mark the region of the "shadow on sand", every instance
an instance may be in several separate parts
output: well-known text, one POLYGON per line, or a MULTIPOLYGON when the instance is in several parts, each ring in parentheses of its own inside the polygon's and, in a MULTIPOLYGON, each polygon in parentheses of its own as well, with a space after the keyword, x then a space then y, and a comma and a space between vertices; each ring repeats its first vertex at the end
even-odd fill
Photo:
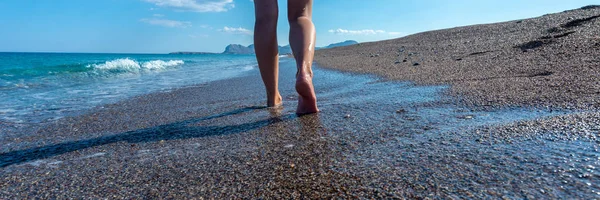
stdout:
POLYGON ((295 117, 295 115, 277 116, 272 116, 268 119, 239 125, 219 126, 194 126, 194 124, 199 122, 247 112, 260 109, 265 109, 265 107, 246 107, 219 114, 172 123, 153 127, 126 132, 108 136, 104 136, 85 140, 74 141, 15 151, 0 154, 0 168, 35 160, 47 158, 83 149, 119 142, 137 143, 156 142, 163 140, 173 140, 195 138, 241 133, 267 126, 271 124, 278 123, 295 117))

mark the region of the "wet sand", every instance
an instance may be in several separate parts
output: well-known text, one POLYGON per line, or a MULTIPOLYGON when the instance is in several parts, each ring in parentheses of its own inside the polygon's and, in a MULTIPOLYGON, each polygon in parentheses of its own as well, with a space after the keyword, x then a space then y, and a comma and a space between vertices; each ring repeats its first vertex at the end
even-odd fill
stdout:
MULTIPOLYGON (((321 114, 298 117, 294 114, 296 97, 293 87, 294 65, 289 59, 282 59, 280 86, 284 101, 284 109, 264 109, 263 86, 256 68, 246 76, 178 89, 168 92, 150 94, 95 108, 83 113, 45 124, 0 124, 4 134, 0 139, 0 199, 39 198, 334 198, 562 198, 592 199, 600 196, 600 151, 597 138, 600 125, 596 108, 558 98, 539 105, 524 104, 502 100, 488 102, 488 106, 480 104, 478 98, 470 93, 458 93, 461 82, 427 81, 394 77, 394 71, 383 67, 360 70, 354 65, 336 69, 383 75, 384 79, 371 75, 359 75, 315 68, 315 83, 321 114), (395 81, 391 79, 411 80, 416 82, 395 81), (568 108, 564 105, 572 105, 579 109, 568 108)), ((323 59, 324 55, 353 51, 375 43, 318 52, 319 64, 336 67, 323 59)), ((386 62, 382 52, 374 62, 386 62)), ((581 102, 593 102, 583 94, 581 102)), ((577 12, 599 12, 595 9, 577 12)))
MULTIPOLYGON (((261 81, 257 69, 244 77, 142 96, 93 109, 82 115, 62 119, 53 123, 25 128, 32 132, 25 134, 10 134, 1 138, 0 171, 0 198, 199 198, 331 198, 335 197, 350 198, 435 198, 439 197, 478 198, 500 197, 517 198, 593 198, 599 195, 600 174, 595 170, 600 156, 597 143, 583 135, 572 134, 566 139, 555 141, 522 135, 482 134, 478 130, 487 125, 511 123, 515 121, 565 115, 568 111, 510 108, 481 111, 462 106, 446 95, 449 86, 420 86, 407 82, 385 81, 376 77, 343 73, 315 68, 315 84, 318 91, 321 114, 298 117, 294 114, 296 96, 293 90, 293 81, 281 81, 285 109, 275 110, 263 108, 261 81)), ((292 80, 296 70, 289 59, 281 66, 282 80, 292 80)))

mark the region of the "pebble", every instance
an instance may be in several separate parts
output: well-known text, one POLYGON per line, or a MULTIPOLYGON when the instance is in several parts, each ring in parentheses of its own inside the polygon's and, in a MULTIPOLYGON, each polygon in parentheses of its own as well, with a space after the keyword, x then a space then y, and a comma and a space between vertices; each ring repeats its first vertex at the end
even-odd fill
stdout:
POLYGON ((459 116, 456 118, 463 119, 472 119, 475 117, 472 115, 466 115, 464 116, 459 116))
POLYGON ((589 169, 595 169, 595 167, 591 165, 587 165, 586 168, 589 169))
POLYGON ((400 109, 395 111, 397 112, 395 113, 404 113, 408 112, 404 109, 400 109))
MULTIPOLYGON (((84 177, 73 176, 69 173, 64 173, 66 179, 76 184, 85 180, 90 180, 101 183, 110 183, 108 187, 118 188, 120 186, 129 187, 138 187, 155 188, 156 190, 148 191, 147 195, 155 194, 154 198, 160 198, 164 194, 163 198, 170 198, 166 195, 178 194, 185 195, 185 191, 197 191, 214 190, 211 188, 223 188, 224 195, 230 195, 230 198, 245 198, 242 196, 233 196, 248 192, 241 189, 237 191, 230 189, 235 186, 244 187, 248 187, 250 191, 264 192, 262 196, 276 195, 292 197, 291 192, 313 191, 315 196, 308 196, 307 198, 313 197, 317 198, 320 193, 326 194, 332 190, 341 189, 345 191, 348 190, 350 194, 340 194, 348 196, 337 197, 339 198, 348 198, 352 197, 375 198, 375 195, 384 195, 385 197, 378 196, 376 198, 386 198, 386 186, 394 186, 390 190, 400 191, 398 196, 402 197, 407 196, 417 198, 427 198, 426 195, 450 195, 455 194, 459 197, 482 198, 494 198, 490 196, 485 196, 486 189, 500 191, 488 194, 500 196, 505 195, 516 198, 523 198, 531 192, 536 193, 538 189, 536 183, 543 184, 551 184, 563 179, 549 179, 553 181, 547 181, 542 177, 541 181, 535 180, 525 180, 526 183, 518 182, 535 173, 529 173, 525 170, 519 170, 518 173, 524 173, 523 176, 511 176, 510 164, 514 164, 520 166, 524 169, 531 167, 526 159, 520 159, 517 162, 512 159, 502 159, 507 156, 503 154, 495 154, 503 150, 485 149, 489 145, 470 144, 469 142, 446 142, 449 144, 465 144, 470 146, 462 148, 447 145, 440 147, 434 144, 429 146, 425 146, 412 137, 398 137, 402 141, 415 141, 414 144, 408 142, 403 145, 387 146, 384 148, 393 147, 390 151, 392 155, 385 155, 386 151, 377 151, 378 144, 374 145, 370 144, 367 150, 364 148, 357 148, 355 157, 349 156, 337 160, 336 154, 328 152, 331 150, 336 150, 337 145, 336 141, 345 142, 360 141, 359 145, 365 143, 364 138, 353 138, 353 136, 359 136, 363 133, 370 133, 369 127, 344 127, 338 130, 345 130, 353 128, 357 133, 341 133, 341 131, 329 131, 332 136, 329 143, 320 143, 323 141, 314 141, 310 139, 320 135, 316 134, 260 134, 258 139, 264 139, 264 145, 255 151, 253 145, 246 148, 241 148, 242 151, 233 151, 232 153, 223 155, 217 155, 216 158, 196 155, 205 155, 203 154, 194 154, 202 150, 186 151, 187 156, 170 155, 166 155, 162 158, 155 158, 156 163, 164 163, 170 159, 173 162, 166 162, 166 164, 152 165, 139 169, 130 167, 132 162, 125 162, 130 168, 123 167, 121 159, 107 160, 111 163, 105 163, 105 160, 91 160, 88 162, 96 162, 99 164, 91 169, 110 169, 111 171, 108 175, 118 175, 114 177, 138 177, 145 178, 158 177, 153 180, 146 181, 142 179, 147 185, 136 184, 134 183, 143 183, 137 180, 131 184, 127 184, 123 181, 118 183, 105 181, 101 180, 102 176, 91 176, 99 170, 85 170, 84 177), (288 138, 281 138, 280 137, 292 137, 298 140, 302 148, 309 147, 319 151, 318 152, 310 151, 306 154, 287 154, 293 151, 287 151, 279 155, 277 151, 267 151, 271 148, 275 147, 280 148, 282 144, 287 148, 291 145, 288 138), (251 156, 261 158, 257 161, 272 161, 277 164, 277 168, 267 163, 255 162, 245 162, 257 165, 257 169, 245 167, 239 168, 234 165, 241 161, 245 161, 246 154, 238 154, 238 152, 246 152, 246 149, 250 149, 251 156), (376 164, 363 166, 365 159, 386 158, 394 158, 395 155, 398 160, 407 161, 394 163, 384 159, 376 164), (511 185, 505 186, 501 184, 497 184, 487 185, 489 180, 509 180, 508 177, 516 179, 509 179, 516 185, 511 185), (291 161, 300 163, 301 167, 293 170, 293 173, 285 173, 290 171, 279 169, 287 166, 296 167, 291 161), (505 162, 509 165, 495 165, 493 173, 486 169, 487 164, 494 163, 505 162), (198 160, 206 159, 209 163, 215 160, 225 159, 223 164, 214 164, 206 165, 198 160), (442 185, 445 190, 444 183, 448 185, 452 191, 446 193, 445 191, 439 192, 442 185), (196 180, 206 181, 206 185, 187 185, 183 183, 199 183, 196 180), (214 175, 219 178, 219 182, 212 182, 210 178, 214 175), (313 176, 311 171, 302 171, 306 169, 315 169, 317 175, 313 176), (464 158, 473 158, 476 162, 464 160, 464 158), (527 188, 522 192, 515 191, 519 188, 527 188), (253 180, 258 182, 258 187, 255 187, 253 180), (135 173, 135 170, 150 173, 135 173), (189 168, 187 164, 198 164, 198 166, 193 165, 189 168), (119 172, 112 173, 112 170, 116 168, 119 172), (437 155, 446 155, 452 158, 442 157, 437 155), (427 184, 428 178, 433 178, 431 182, 427 184), (452 167, 456 167, 455 170, 446 170, 452 167), (317 181, 311 180, 309 178, 317 178, 317 181), (267 169, 278 169, 271 172, 267 169), (352 139, 342 139, 348 136, 352 139), (266 154, 262 153, 258 153, 265 150, 266 154), (277 158, 290 159, 289 161, 277 158), (354 158, 354 163, 349 161, 354 158), (282 143, 282 139, 288 140, 282 143), (496 162, 484 162, 486 161, 498 161, 496 162), (357 165, 345 165, 355 163, 357 165), (370 185, 376 186, 370 189, 370 185), (355 175, 357 179, 350 179, 354 177, 355 175), (387 182, 386 178, 392 180, 387 182), (318 180, 325 180, 322 183, 318 180), (259 190, 255 188, 264 189, 266 190, 259 190), (471 166, 477 167, 479 168, 471 168, 471 166), (498 177, 488 177, 498 175, 498 177), (265 187, 260 187, 262 183, 265 187), (161 185, 166 187, 156 187, 161 185), (324 174, 329 172, 331 175, 324 174), (530 182, 532 185, 525 184, 530 182), (202 174, 193 174, 195 173, 204 173, 202 174), (365 186, 360 184, 369 184, 365 186), (482 159, 480 163, 478 159, 482 159), (355 197, 350 195, 358 195, 355 197)), ((184 143, 188 140, 216 140, 223 137, 232 137, 224 143, 231 142, 232 147, 243 146, 244 142, 238 142, 238 135, 243 136, 252 135, 245 133, 238 133, 216 137, 208 137, 180 140, 169 140, 172 144, 184 143)), ((570 193, 562 193, 568 195, 574 195, 563 198, 581 198, 590 197, 587 190, 571 186, 576 186, 574 182, 573 185, 567 185, 569 190, 575 190, 570 193)), ((12 185, 10 186, 21 190, 13 189, 11 195, 23 194, 18 191, 34 191, 38 194, 44 194, 44 188, 40 187, 18 188, 12 185)), ((66 188, 61 192, 68 193, 70 188, 50 185, 52 180, 56 180, 61 181, 63 176, 58 177, 54 179, 44 179, 50 186, 59 189, 66 188)), ((33 178, 27 179, 30 174, 35 174, 37 173, 24 173, 26 175, 6 172, 10 175, 19 179, 30 180, 33 178)), ((533 160, 534 164, 540 164, 535 162, 536 155, 528 155, 526 150, 520 153, 525 154, 524 158, 533 160)), ((540 191, 552 195, 555 188, 545 189, 540 191)), ((279 124, 275 124, 273 128, 281 129, 287 125, 284 120, 283 125, 279 124)), ((553 196, 538 196, 530 195, 531 198, 547 198, 551 199, 553 196)), ((496 147, 507 148, 512 146, 510 145, 502 144, 491 147, 496 147)), ((346 149, 350 149, 343 144, 350 146, 355 145, 355 143, 340 143, 346 149)), ((95 184, 81 184, 82 188, 85 189, 95 184)), ((208 143, 207 149, 215 149, 211 144, 220 144, 220 143, 208 143)), ((74 167, 73 170, 64 170, 64 172, 81 172, 74 167)), ((75 195, 84 195, 99 191, 92 191, 88 193, 75 193, 75 195)), ((367 118, 368 120, 369 115, 361 113, 361 118, 367 118)), ((326 114, 323 119, 333 121, 341 121, 334 119, 328 119, 326 114)), ((156 145, 153 143, 139 143, 143 146, 148 145, 156 145)), ((117 189, 115 197, 123 194, 117 189)), ((395 112, 400 113, 406 112, 404 109, 400 109, 395 112)), ((135 189, 124 189, 123 191, 137 191, 135 189)), ((350 118, 351 114, 346 114, 343 118, 350 118)), ((464 119, 470 119, 474 116, 464 116, 464 119)), ((83 164, 81 169, 90 169, 83 164)), ((96 148, 109 148, 105 146, 93 147, 96 148)), ((174 145, 169 148, 179 148, 179 146, 174 145)), ((559 188, 567 184, 557 184, 559 188)), ((124 148, 125 153, 132 150, 124 148)), ((427 135, 415 137, 418 138, 427 137, 427 135)), ((336 198, 329 196, 324 196, 323 198, 336 198)), ((344 152, 350 155, 355 152, 344 152)), ((548 121, 550 125, 557 124, 548 121)), ((185 196, 174 196, 176 197, 185 198, 185 196)), ((570 127, 568 123, 563 127, 570 127)), ((262 128, 255 132, 262 132, 262 128)), ((213 194, 213 198, 219 198, 214 196, 219 194, 213 194)), ((540 171, 536 168, 531 171, 540 171)), ((581 185, 578 179, 576 184, 581 185)), ((164 144, 164 139, 159 142, 164 144)), ((120 143, 114 145, 119 147, 120 143)), ((387 115, 394 115, 391 112, 387 115)), ((549 176, 546 173, 542 176, 549 176)), ((592 178, 591 183, 595 183, 592 178)), ((334 127, 330 130, 336 130, 334 127)), ((468 141, 472 138, 466 138, 468 141)), ((493 140, 493 138, 484 140, 493 140)), ((222 146, 225 148, 231 146, 222 146)), ((136 194, 130 194, 131 197, 136 194)), ((69 165, 72 166, 80 166, 78 165, 69 165)), ((435 142, 440 140, 432 140, 435 142)), ((99 174, 103 174, 101 170, 99 174)), ((399 127, 403 128, 401 124, 399 127)), ((567 179, 573 181, 573 179, 567 179)))

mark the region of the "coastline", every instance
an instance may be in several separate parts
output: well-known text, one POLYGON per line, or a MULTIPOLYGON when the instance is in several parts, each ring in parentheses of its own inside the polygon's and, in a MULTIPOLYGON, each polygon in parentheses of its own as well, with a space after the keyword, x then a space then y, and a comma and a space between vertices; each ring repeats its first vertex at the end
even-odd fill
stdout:
MULTIPOLYGON (((563 174, 543 174, 543 182, 531 181, 547 170, 561 170, 571 164, 586 166, 595 165, 594 142, 578 135, 568 136, 574 141, 564 140, 551 144, 535 137, 479 134, 476 129, 487 124, 504 124, 509 122, 558 115, 563 112, 520 109, 477 111, 457 105, 452 98, 446 98, 447 86, 418 86, 409 82, 386 81, 371 75, 358 75, 315 68, 315 82, 322 111, 319 115, 295 116, 295 94, 292 82, 295 72, 292 61, 281 65, 281 92, 284 98, 284 108, 280 110, 267 109, 263 106, 262 83, 258 72, 254 71, 246 76, 140 96, 93 109, 81 116, 69 117, 41 127, 26 137, 2 138, 3 148, 0 158, 0 198, 13 198, 44 195, 50 197, 123 198, 127 197, 166 198, 232 197, 243 198, 259 197, 284 198, 348 198, 369 197, 388 198, 451 197, 593 197, 595 190, 582 186, 588 183, 597 184, 597 178, 581 181, 576 177, 568 178, 570 185, 555 181, 564 179, 563 174), (579 160, 569 163, 551 162, 565 149, 574 149, 573 154, 579 160), (539 166, 546 166, 529 171, 522 171, 523 167, 539 166), (512 180, 507 186, 497 180, 512 180), (540 187, 549 188, 547 193, 538 191, 540 187)), ((589 172, 595 178, 597 172, 589 172)))
POLYGON ((600 83, 597 79, 600 75, 600 36, 600 27, 597 22, 600 18, 600 6, 586 6, 581 8, 542 16, 534 18, 489 24, 476 25, 424 32, 396 39, 333 49, 319 50, 315 57, 316 62, 326 68, 349 72, 377 74, 389 80, 412 81, 422 85, 450 84, 449 95, 457 98, 460 104, 472 109, 483 110, 511 107, 525 107, 537 109, 565 109, 580 112, 561 116, 531 120, 497 126, 488 126, 477 130, 485 134, 518 136, 522 135, 543 137, 549 132, 552 140, 563 139, 569 135, 583 135, 595 141, 600 133, 600 83))
POLYGON ((390 80, 411 81, 424 85, 439 84, 452 84, 450 95, 464 98, 464 104, 479 107, 526 106, 597 110, 600 106, 600 89, 597 77, 600 73, 599 63, 600 51, 600 27, 597 22, 600 18, 600 7, 590 7, 583 9, 576 9, 529 19, 518 20, 507 22, 469 26, 420 33, 396 39, 317 51, 315 59, 322 67, 358 73, 368 73, 380 75, 390 80))
MULTIPOLYGON (((469 51, 449 50, 447 55, 435 50, 419 51, 433 47, 422 44, 411 46, 407 40, 438 36, 439 30, 398 39, 404 47, 400 53, 394 40, 316 51, 315 85, 322 113, 298 117, 294 114, 296 97, 293 85, 294 65, 288 61, 281 64, 280 90, 284 99, 284 109, 264 108, 262 83, 256 68, 245 76, 144 95, 97 107, 81 115, 64 118, 52 123, 30 128, 33 132, 28 135, 0 137, 0 198, 54 197, 129 198, 414 198, 595 198, 600 190, 599 185, 597 138, 600 122, 595 100, 578 93, 537 101, 533 104, 523 103, 540 96, 524 96, 514 100, 511 95, 534 94, 555 94, 545 87, 534 87, 539 92, 523 90, 515 94, 495 91, 513 82, 517 88, 529 88, 523 84, 566 78, 565 82, 576 80, 567 72, 541 73, 538 68, 514 72, 515 76, 485 81, 486 77, 500 73, 490 66, 483 66, 484 70, 467 71, 475 64, 503 55, 544 54, 546 46, 525 52, 512 48, 501 51, 471 54, 494 45, 465 43, 464 48, 477 47, 469 51), (437 59, 443 64, 461 61, 468 64, 442 69, 436 67, 437 59), (419 62, 418 66, 405 66, 395 60, 412 53, 406 63, 419 62), (447 77, 442 75, 456 71, 467 73, 468 77, 447 77), (582 98, 573 105, 567 104, 573 98, 582 98), (458 60, 452 55, 469 55, 458 60), (323 70, 318 67, 327 67, 335 70, 323 70)), ((454 34, 470 27, 446 30, 454 34)), ((500 23, 481 27, 511 26, 500 23)), ((561 90, 579 86, 561 85, 561 90)), ((560 45, 558 40, 548 45, 560 45)), ((518 22, 531 25, 529 20, 518 22)))

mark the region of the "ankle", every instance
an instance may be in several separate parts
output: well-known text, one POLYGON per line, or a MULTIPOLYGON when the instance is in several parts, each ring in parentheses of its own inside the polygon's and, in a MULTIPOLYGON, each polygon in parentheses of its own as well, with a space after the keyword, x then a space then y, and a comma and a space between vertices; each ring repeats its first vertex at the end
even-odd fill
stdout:
POLYGON ((313 76, 313 73, 311 72, 305 72, 307 71, 303 72, 299 71, 296 75, 296 79, 297 81, 301 81, 312 80, 313 76))
POLYGON ((298 71, 297 72, 296 77, 297 79, 302 78, 311 78, 312 80, 313 74, 310 64, 304 64, 300 66, 297 66, 298 71))
POLYGON ((278 93, 273 96, 269 95, 267 97, 267 105, 268 107, 272 107, 280 105, 282 102, 282 98, 280 94, 278 93))

